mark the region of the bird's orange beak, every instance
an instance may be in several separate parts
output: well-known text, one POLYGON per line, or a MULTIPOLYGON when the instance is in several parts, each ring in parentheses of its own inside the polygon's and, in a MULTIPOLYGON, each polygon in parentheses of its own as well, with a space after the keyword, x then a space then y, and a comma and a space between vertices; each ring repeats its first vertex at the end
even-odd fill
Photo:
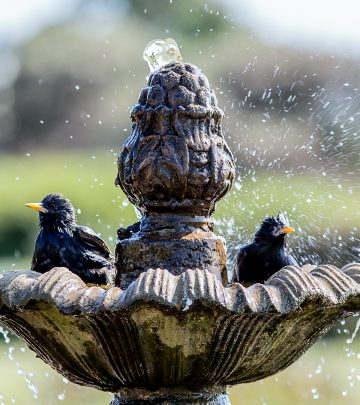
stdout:
POLYGON ((295 232, 295 229, 291 227, 283 227, 280 232, 282 234, 286 234, 290 233, 295 232))
POLYGON ((29 203, 25 204, 25 206, 30 208, 34 210, 39 212, 46 213, 47 211, 42 205, 41 203, 29 203))

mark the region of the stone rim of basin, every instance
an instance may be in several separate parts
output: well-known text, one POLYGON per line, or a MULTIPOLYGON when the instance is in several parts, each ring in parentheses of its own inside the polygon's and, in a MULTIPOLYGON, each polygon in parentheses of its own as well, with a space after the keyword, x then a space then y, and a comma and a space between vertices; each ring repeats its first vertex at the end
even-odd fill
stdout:
POLYGON ((177 276, 163 269, 150 269, 143 273, 125 290, 117 287, 95 286, 88 286, 76 275, 65 268, 55 268, 43 274, 19 270, 6 273, 0 276, 0 289, 1 307, 5 306, 11 310, 23 309, 31 301, 43 301, 56 306, 59 311, 66 314, 96 314, 101 312, 121 310, 139 301, 171 306, 182 311, 188 310, 195 302, 202 301, 206 305, 210 303, 216 304, 233 313, 249 312, 286 314, 295 311, 304 304, 310 301, 315 301, 324 307, 344 304, 351 296, 360 295, 360 263, 351 263, 340 269, 332 265, 306 266, 301 267, 293 266, 285 267, 268 279, 264 284, 256 283, 249 287, 234 283, 224 287, 214 274, 206 270, 188 270, 177 276))
POLYGON ((15 271, 4 274, 0 279, 0 322, 18 334, 39 357, 72 382, 116 393, 113 404, 121 402, 127 394, 136 395, 140 388, 150 397, 176 388, 204 394, 210 386, 218 396, 225 395, 226 386, 259 380, 282 370, 294 362, 338 320, 360 311, 360 264, 351 264, 341 269, 328 265, 321 266, 287 267, 274 274, 265 284, 255 284, 247 288, 237 283, 224 287, 216 275, 206 270, 189 270, 177 276, 161 269, 144 271, 126 290, 115 287, 88 286, 77 276, 64 268, 55 268, 44 274, 27 271, 15 271))

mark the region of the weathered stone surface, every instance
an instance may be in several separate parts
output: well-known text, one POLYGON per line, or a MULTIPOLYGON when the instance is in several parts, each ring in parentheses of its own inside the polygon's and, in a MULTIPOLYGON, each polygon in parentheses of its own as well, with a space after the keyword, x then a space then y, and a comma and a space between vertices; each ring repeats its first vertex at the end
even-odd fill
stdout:
POLYGON ((217 390, 211 389, 209 393, 205 390, 198 393, 194 392, 190 392, 184 388, 180 393, 178 390, 170 390, 167 392, 161 391, 149 392, 145 392, 141 390, 133 390, 130 395, 123 391, 114 397, 114 398, 110 405, 147 405, 151 404, 164 405, 187 405, 191 404, 202 405, 230 405, 229 398, 225 392, 221 392, 221 389, 217 388, 217 390))
POLYGON ((144 216, 140 223, 140 229, 126 237, 121 229, 116 248, 116 264, 117 270, 116 285, 125 288, 143 272, 152 267, 164 268, 176 275, 188 269, 202 268, 211 271, 226 284, 227 282, 225 246, 221 238, 215 236, 207 223, 217 201, 224 196, 231 186, 234 178, 235 170, 234 160, 223 136, 221 124, 223 113, 218 107, 216 98, 205 75, 196 66, 186 63, 174 63, 163 66, 150 75, 147 86, 141 91, 138 103, 132 108, 131 115, 133 123, 132 133, 125 143, 118 159, 118 174, 115 182, 123 189, 129 199, 144 216), (154 227, 146 225, 149 221, 154 227))
POLYGON ((209 218, 172 215, 157 215, 142 218, 135 232, 119 232, 116 253, 117 274, 115 284, 120 287, 125 289, 142 273, 150 268, 164 268, 174 275, 178 275, 189 269, 199 269, 208 270, 226 285, 228 281, 226 267, 226 256, 225 241, 212 232, 213 224, 209 218), (125 238, 121 237, 125 233, 125 238))
POLYGON ((215 204, 230 188, 234 177, 235 167, 232 155, 223 136, 221 125, 223 113, 218 107, 216 98, 210 87, 206 77, 197 67, 189 64, 176 63, 162 67, 149 76, 148 85, 141 91, 138 103, 132 108, 131 115, 133 122, 132 134, 125 143, 118 159, 118 175, 115 183, 120 186, 134 205, 145 215, 156 212, 167 213, 176 212, 208 216, 214 210, 215 204))
POLYGON ((3 275, 0 280, 0 322, 14 331, 46 362, 73 382, 117 393, 123 390, 142 389, 150 395, 152 391, 180 388, 199 393, 209 387, 222 387, 234 384, 254 381, 275 373, 291 364, 337 320, 360 311, 360 264, 353 264, 340 270, 332 266, 322 266, 311 268, 287 267, 278 272, 264 284, 256 284, 248 288, 236 283, 225 288, 215 275, 205 270, 189 270, 176 277, 163 269, 147 270, 124 291, 119 288, 88 287, 75 275, 63 268, 56 268, 42 275, 29 271, 16 271, 3 275))

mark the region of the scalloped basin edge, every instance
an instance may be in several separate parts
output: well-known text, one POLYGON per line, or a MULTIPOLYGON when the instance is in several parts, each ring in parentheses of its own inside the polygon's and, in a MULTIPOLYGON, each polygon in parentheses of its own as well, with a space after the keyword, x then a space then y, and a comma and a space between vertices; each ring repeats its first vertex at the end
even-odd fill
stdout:
POLYGON ((38 356, 71 381, 106 391, 117 392, 128 389, 158 390, 164 387, 184 387, 191 390, 255 381, 280 371, 295 361, 336 321, 360 310, 360 264, 350 264, 341 269, 328 265, 314 267, 285 267, 275 274, 264 284, 256 284, 248 288, 237 283, 224 287, 213 274, 205 270, 189 270, 176 277, 164 269, 150 269, 144 273, 124 291, 116 287, 105 288, 85 285, 80 278, 64 268, 55 268, 44 274, 27 271, 15 271, 3 274, 0 279, 0 322, 21 337, 38 356))

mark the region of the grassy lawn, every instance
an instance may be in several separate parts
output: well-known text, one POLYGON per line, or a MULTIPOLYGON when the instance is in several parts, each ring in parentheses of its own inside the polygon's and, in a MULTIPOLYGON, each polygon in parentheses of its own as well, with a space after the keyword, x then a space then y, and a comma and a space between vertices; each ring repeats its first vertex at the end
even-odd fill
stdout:
POLYGON ((38 225, 38 219, 35 213, 23 206, 27 202, 38 202, 47 194, 53 192, 59 192, 70 198, 77 210, 78 222, 91 227, 101 234, 110 246, 114 248, 117 227, 128 225, 136 220, 135 211, 124 196, 120 189, 114 186, 114 181, 116 174, 116 158, 111 151, 99 153, 68 153, 64 154, 48 153, 39 155, 8 157, 2 157, 0 164, 0 182, 2 189, 2 194, 0 208, 0 237, 5 245, 8 244, 8 252, 0 251, 3 256, 12 252, 16 262, 23 263, 21 256, 29 257, 32 251, 38 225))
POLYGON ((340 339, 322 340, 312 348, 297 362, 281 373, 258 382, 236 386, 230 389, 230 394, 233 405, 250 404, 286 405, 318 404, 335 405, 357 404, 359 400, 360 394, 360 357, 355 356, 359 349, 359 336, 352 345, 348 345, 340 339))
MULTIPOLYGON (((114 180, 117 172, 116 163, 117 151, 100 151, 32 154, 28 155, 3 156, 0 161, 1 202, 0 207, 0 256, 3 257, 1 268, 8 263, 23 264, 31 254, 37 230, 37 214, 24 207, 24 203, 38 201, 49 192, 60 192, 71 199, 78 211, 78 222, 89 226, 103 235, 102 236, 113 249, 118 226, 127 226, 136 221, 135 211, 119 188, 114 187, 114 180)), ((221 234, 231 243, 243 243, 249 240, 261 220, 268 214, 275 214, 281 209, 287 211, 292 223, 298 231, 291 240, 300 248, 305 245, 317 243, 326 247, 341 239, 341 235, 358 235, 357 229, 360 224, 360 211, 357 206, 360 199, 360 188, 354 186, 349 179, 336 179, 323 176, 324 173, 295 176, 288 173, 266 171, 244 177, 241 182, 236 182, 228 197, 218 203, 214 217, 218 223, 217 232, 221 234)))

